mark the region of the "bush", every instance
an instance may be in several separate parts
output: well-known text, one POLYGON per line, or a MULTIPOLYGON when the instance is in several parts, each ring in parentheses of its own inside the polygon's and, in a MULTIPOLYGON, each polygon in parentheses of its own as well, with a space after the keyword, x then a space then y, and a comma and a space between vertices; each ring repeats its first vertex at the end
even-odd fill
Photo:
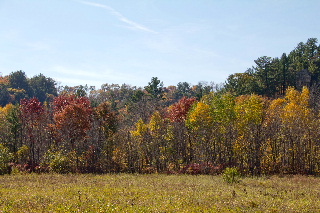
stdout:
POLYGON ((223 175, 223 179, 228 183, 238 183, 240 180, 240 176, 241 176, 237 168, 235 167, 229 168, 231 167, 227 167, 224 172, 223 175))
POLYGON ((30 148, 28 146, 24 145, 20 147, 16 153, 16 158, 18 162, 18 163, 23 164, 29 162, 30 159, 29 158, 30 148))
POLYGON ((10 153, 8 148, 1 144, 0 145, 0 175, 7 174, 9 174, 11 171, 11 166, 10 168, 9 164, 13 158, 11 153, 10 153))
POLYGON ((61 154, 63 153, 57 152, 59 153, 54 153, 51 160, 49 165, 52 171, 57 173, 61 173, 61 174, 73 172, 73 164, 72 157, 70 154, 66 155, 61 154))

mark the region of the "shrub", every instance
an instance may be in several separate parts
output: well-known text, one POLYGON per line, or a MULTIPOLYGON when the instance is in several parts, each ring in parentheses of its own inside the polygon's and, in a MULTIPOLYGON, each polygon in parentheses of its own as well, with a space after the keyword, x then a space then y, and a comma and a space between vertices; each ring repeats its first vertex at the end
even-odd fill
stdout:
POLYGON ((54 157, 53 155, 49 165, 52 171, 58 173, 69 173, 73 171, 72 164, 73 164, 72 159, 73 158, 69 155, 63 155, 62 153, 58 152, 59 153, 54 153, 54 157))
POLYGON ((8 148, 1 144, 0 145, 0 175, 7 174, 9 174, 11 171, 11 167, 9 165, 10 162, 13 158, 11 153, 10 153, 8 148))
POLYGON ((224 181, 226 181, 228 183, 238 183, 240 179, 240 174, 237 168, 235 167, 228 167, 224 170, 223 177, 224 181))
POLYGON ((30 160, 29 158, 30 148, 28 146, 24 145, 20 147, 16 153, 16 157, 18 162, 19 163, 21 164, 26 163, 30 160))

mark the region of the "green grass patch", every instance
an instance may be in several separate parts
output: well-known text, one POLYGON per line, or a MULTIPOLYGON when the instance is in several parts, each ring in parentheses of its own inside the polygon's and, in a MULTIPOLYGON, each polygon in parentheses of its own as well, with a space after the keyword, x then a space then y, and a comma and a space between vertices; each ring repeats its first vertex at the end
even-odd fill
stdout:
POLYGON ((185 175, 164 175, 156 174, 148 175, 126 174, 91 175, 79 175, 69 174, 65 175, 53 174, 30 174, 26 175, 8 175, 0 176, 0 212, 320 212, 320 179, 315 177, 300 176, 248 178, 244 178, 237 184, 229 184, 224 181, 222 176, 201 175, 197 176, 185 175))

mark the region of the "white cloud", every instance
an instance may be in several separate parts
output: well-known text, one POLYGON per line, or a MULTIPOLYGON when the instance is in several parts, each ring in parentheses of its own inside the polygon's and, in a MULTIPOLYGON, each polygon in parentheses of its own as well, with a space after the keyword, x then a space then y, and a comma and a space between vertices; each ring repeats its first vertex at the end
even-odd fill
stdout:
POLYGON ((49 69, 51 74, 55 80, 59 82, 63 85, 73 86, 82 85, 96 86, 96 88, 100 88, 101 85, 107 83, 114 83, 119 84, 128 83, 134 85, 134 86, 139 85, 141 79, 137 75, 133 74, 125 73, 102 67, 81 68, 71 68, 64 66, 56 66, 49 69), (130 79, 130 82, 127 80, 130 79))
POLYGON ((135 22, 127 18, 119 12, 111 7, 106 5, 92 2, 84 1, 79 1, 83 4, 84 4, 100 8, 108 10, 109 12, 121 21, 129 25, 130 28, 137 30, 139 30, 151 33, 157 34, 157 32, 152 30, 145 26, 135 22))

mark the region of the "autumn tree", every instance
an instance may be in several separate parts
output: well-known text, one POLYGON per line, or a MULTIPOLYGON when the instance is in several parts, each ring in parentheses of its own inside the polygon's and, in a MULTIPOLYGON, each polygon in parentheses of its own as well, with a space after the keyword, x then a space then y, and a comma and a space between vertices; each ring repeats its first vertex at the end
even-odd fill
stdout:
POLYGON ((265 126, 266 140, 262 160, 264 169, 272 173, 307 173, 312 174, 318 171, 319 165, 315 164, 318 160, 318 151, 319 143, 317 129, 317 119, 310 106, 310 91, 305 87, 300 92, 291 87, 288 87, 285 97, 273 100, 268 108, 265 126))
POLYGON ((168 116, 172 122, 182 122, 186 120, 187 114, 191 108, 192 106, 196 101, 196 99, 195 98, 191 98, 183 97, 183 98, 179 100, 180 101, 172 105, 168 108, 168 116))
POLYGON ((184 97, 176 103, 170 106, 167 111, 167 115, 171 122, 167 125, 168 139, 170 143, 171 150, 173 157, 170 159, 174 164, 176 170, 179 166, 179 162, 187 163, 189 162, 188 149, 189 139, 188 132, 185 121, 186 123, 187 116, 193 105, 197 102, 195 98, 190 98, 184 97))
POLYGON ((94 108, 94 119, 92 123, 91 138, 91 142, 96 141, 91 148, 91 150, 94 146, 96 150, 96 154, 101 160, 102 165, 105 171, 113 171, 114 167, 113 156, 113 152, 115 149, 115 143, 114 136, 118 128, 118 120, 117 115, 115 111, 111 109, 111 104, 108 102, 103 102, 98 107, 94 108))
POLYGON ((213 119, 211 109, 209 105, 202 102, 198 102, 190 112, 186 121, 186 124, 190 131, 190 141, 188 145, 189 150, 188 155, 189 153, 189 160, 199 162, 207 162, 212 161, 212 152, 213 146, 211 138, 212 136, 213 119))
POLYGON ((237 97, 236 102, 235 108, 236 116, 236 125, 238 136, 234 144, 234 153, 235 159, 241 170, 252 173, 256 174, 260 173, 260 161, 261 153, 260 153, 262 141, 262 126, 264 118, 264 107, 265 105, 264 100, 261 96, 255 95, 248 96, 241 96, 237 97))
POLYGON ((133 140, 133 144, 130 144, 131 149, 129 155, 129 161, 130 167, 134 169, 134 171, 137 171, 142 172, 146 167, 150 167, 152 160, 150 154, 150 134, 148 126, 142 119, 138 119, 140 120, 135 124, 135 129, 130 132, 133 140), (132 162, 133 158, 134 159, 138 160, 132 162))
POLYGON ((12 153, 16 152, 21 145, 22 147, 22 143, 21 122, 20 110, 18 105, 8 104, 6 106, 2 108, 0 106, 0 113, 1 121, 0 128, 2 139, 1 138, 2 143, 6 145, 12 153))
POLYGON ((60 96, 54 99, 54 118, 55 124, 57 131, 58 137, 62 144, 67 150, 81 152, 85 147, 86 138, 87 132, 90 128, 91 124, 91 116, 92 110, 90 105, 90 101, 85 97, 78 97, 74 96, 60 96))
POLYGON ((44 139, 46 126, 45 119, 45 110, 43 105, 36 97, 31 99, 22 99, 20 105, 21 116, 23 135, 25 135, 24 139, 23 144, 29 146, 30 150, 29 160, 31 165, 38 164, 42 155, 43 155, 46 149, 46 144, 44 144, 45 139, 44 139))
POLYGON ((235 96, 231 93, 211 93, 203 97, 202 101, 210 106, 211 111, 211 115, 213 119, 212 134, 213 151, 212 156, 212 163, 215 163, 217 165, 222 165, 224 164, 229 165, 233 164, 233 143, 236 137, 235 122, 236 118, 235 105, 235 96))
POLYGON ((291 87, 287 90, 285 98, 286 102, 281 117, 283 124, 283 134, 285 135, 284 148, 285 151, 284 156, 286 156, 283 160, 284 165, 283 166, 287 168, 289 172, 303 172, 307 171, 312 172, 315 168, 310 168, 310 164, 314 157, 316 156, 312 149, 315 145, 316 140, 312 140, 310 134, 313 128, 312 116, 311 111, 309 104, 309 100, 310 96, 309 91, 305 86, 301 93, 291 87))
POLYGON ((151 117, 150 120, 148 127, 149 127, 151 143, 151 152, 153 164, 158 172, 164 171, 168 166, 168 160, 172 157, 171 155, 172 143, 170 143, 170 137, 168 136, 167 127, 167 122, 163 115, 158 111, 155 111, 151 117))

